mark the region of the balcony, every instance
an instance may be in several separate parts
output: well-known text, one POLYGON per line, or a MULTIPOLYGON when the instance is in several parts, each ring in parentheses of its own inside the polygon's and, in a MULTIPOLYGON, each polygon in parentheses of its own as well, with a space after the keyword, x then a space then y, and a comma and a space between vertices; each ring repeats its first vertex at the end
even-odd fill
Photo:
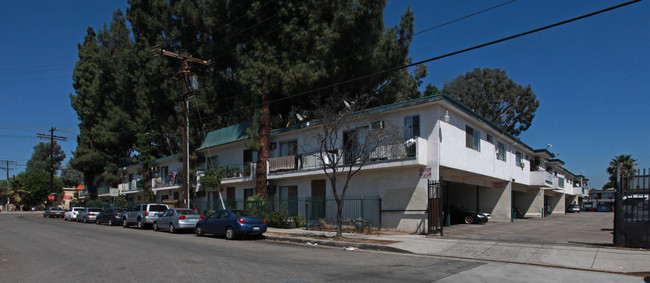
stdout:
MULTIPOLYGON (((365 165, 386 162, 408 160, 416 160, 418 157, 418 151, 422 156, 425 151, 426 144, 422 138, 412 139, 404 143, 379 146, 372 151, 367 153, 361 153, 351 154, 347 151, 341 148, 332 150, 328 154, 323 156, 324 160, 321 159, 320 152, 314 152, 271 158, 268 161, 268 173, 274 173, 293 171, 304 171, 320 169, 325 165, 338 161, 340 166, 345 164, 356 163, 368 157, 368 160, 365 165)), ((418 161, 422 163, 427 161, 418 161)))
POLYGON ((181 187, 182 183, 181 177, 179 173, 175 176, 163 176, 155 178, 152 179, 152 188, 155 189, 173 187, 181 187))
POLYGON ((109 196, 110 194, 110 188, 107 186, 102 186, 98 188, 98 196, 109 196))
POLYGON ((553 187, 554 179, 552 174, 545 170, 540 170, 542 171, 531 171, 530 174, 531 174, 530 181, 530 185, 539 186, 553 187))
POLYGON ((118 189, 121 195, 122 194, 136 192, 138 192, 142 190, 142 184, 141 180, 132 180, 132 181, 124 183, 118 184, 118 189))

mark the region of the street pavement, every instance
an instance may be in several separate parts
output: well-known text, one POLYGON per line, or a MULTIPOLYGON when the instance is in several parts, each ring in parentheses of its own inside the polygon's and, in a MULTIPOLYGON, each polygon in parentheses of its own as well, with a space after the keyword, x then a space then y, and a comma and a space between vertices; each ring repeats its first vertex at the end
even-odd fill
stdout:
POLYGON ((345 234, 347 241, 335 241, 333 232, 270 228, 264 241, 232 241, 211 237, 198 238, 189 232, 181 235, 68 222, 58 219, 44 219, 37 213, 4 213, 0 214, 0 247, 0 281, 37 282, 50 278, 75 280, 86 279, 99 282, 116 281, 173 281, 177 282, 226 280, 238 282, 251 280, 262 281, 322 281, 353 282, 363 281, 384 282, 407 281, 442 282, 552 282, 582 281, 599 282, 650 282, 650 252, 645 250, 532 243, 516 243, 500 241, 483 241, 399 233, 361 234, 345 234), (162 260, 170 262, 171 266, 162 264, 162 260))
POLYGON ((311 231, 300 229, 283 229, 269 228, 268 238, 276 240, 293 241, 314 244, 344 246, 355 246, 368 249, 405 252, 414 254, 507 263, 524 264, 543 267, 554 267, 581 270, 650 276, 650 251, 643 249, 619 248, 611 246, 611 228, 612 214, 582 213, 571 215, 558 215, 541 219, 518 220, 514 223, 489 223, 485 225, 454 225, 445 233, 452 236, 435 236, 400 233, 385 233, 369 234, 345 233, 344 238, 357 239, 357 243, 334 242, 335 232, 311 231))

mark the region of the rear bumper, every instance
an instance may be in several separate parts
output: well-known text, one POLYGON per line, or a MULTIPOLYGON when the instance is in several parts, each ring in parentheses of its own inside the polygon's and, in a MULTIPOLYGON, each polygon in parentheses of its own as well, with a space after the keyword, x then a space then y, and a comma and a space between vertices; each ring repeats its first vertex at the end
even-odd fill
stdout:
POLYGON ((255 235, 265 233, 267 230, 267 225, 265 224, 243 224, 241 225, 240 226, 240 231, 237 231, 238 234, 247 235, 255 235))

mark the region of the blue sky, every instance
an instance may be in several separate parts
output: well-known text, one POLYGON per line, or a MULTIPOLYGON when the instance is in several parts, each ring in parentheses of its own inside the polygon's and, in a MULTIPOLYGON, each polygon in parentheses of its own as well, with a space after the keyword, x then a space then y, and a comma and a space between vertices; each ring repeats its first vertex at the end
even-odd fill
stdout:
MULTIPOLYGON (((521 136, 523 141, 534 148, 544 148, 548 143, 553 145, 550 150, 566 163, 565 167, 578 175, 582 170, 594 188, 600 188, 607 180, 606 168, 613 155, 630 154, 637 159, 640 168, 649 168, 650 152, 646 143, 650 141, 650 126, 645 121, 649 106, 650 56, 650 3, 640 2, 626 7, 535 34, 428 63, 429 75, 424 81, 439 86, 476 67, 501 68, 517 83, 531 86, 541 103, 531 128, 521 136)), ((72 71, 77 60, 77 44, 82 42, 88 26, 98 29, 110 22, 114 9, 127 7, 126 1, 1 1, 0 8, 4 13, 0 20, 0 51, 4 58, 0 73, 0 160, 14 160, 23 165, 31 156, 34 146, 40 142, 35 134, 46 133, 51 126, 63 130, 55 134, 69 138, 61 144, 69 158, 75 148, 78 131, 76 114, 70 106, 69 94, 74 92, 72 85, 72 71)), ((520 0, 487 12, 416 36, 411 45, 411 55, 414 61, 419 61, 540 27, 618 4, 625 1, 528 1, 520 0)), ((406 6, 411 6, 415 12, 417 32, 508 1, 459 1, 389 0, 385 13, 386 25, 396 25, 406 6)), ((11 166, 18 168, 9 173, 18 174, 25 166, 11 166)))

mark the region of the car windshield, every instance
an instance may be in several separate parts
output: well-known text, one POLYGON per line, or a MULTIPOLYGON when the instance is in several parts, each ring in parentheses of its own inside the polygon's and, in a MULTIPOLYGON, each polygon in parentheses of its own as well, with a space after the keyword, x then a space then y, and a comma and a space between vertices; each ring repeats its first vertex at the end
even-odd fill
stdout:
POLYGON ((91 212, 102 212, 102 209, 100 208, 89 208, 88 211, 91 212))
POLYGON ((115 212, 124 212, 127 210, 123 208, 117 208, 112 210, 115 212))
POLYGON ((162 205, 150 205, 149 210, 150 211, 164 212, 165 211, 168 209, 166 206, 162 205))
POLYGON ((256 215, 254 215, 248 211, 244 210, 233 210, 232 212, 238 217, 253 217, 256 215))
POLYGON ((184 209, 182 210, 176 210, 179 215, 196 215, 199 214, 195 211, 190 209, 184 209))

